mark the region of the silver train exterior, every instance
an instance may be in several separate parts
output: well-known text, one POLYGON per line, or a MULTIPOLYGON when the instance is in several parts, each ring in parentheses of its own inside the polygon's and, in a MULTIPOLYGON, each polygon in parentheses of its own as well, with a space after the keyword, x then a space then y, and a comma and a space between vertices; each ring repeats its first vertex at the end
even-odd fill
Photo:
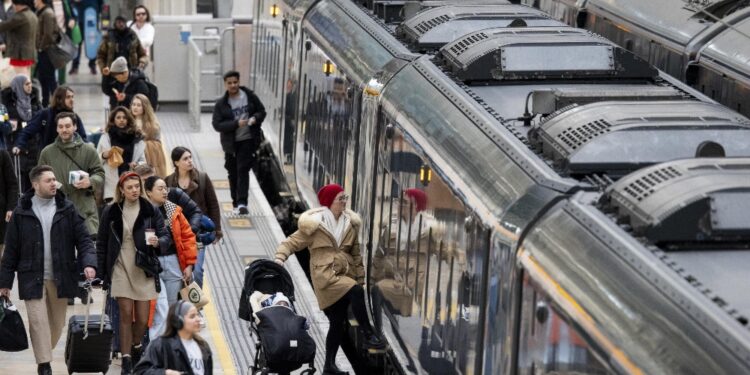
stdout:
POLYGON ((743 0, 662 0, 656 1, 624 0, 518 0, 516 2, 536 7, 569 24, 596 32, 644 58, 662 70, 680 79, 717 101, 745 115, 750 115, 750 11, 747 7, 750 3, 743 0))
POLYGON ((750 194, 750 120, 716 102, 600 36, 567 26, 528 6, 482 2, 305 0, 257 0, 254 18, 252 88, 263 99, 269 114, 263 127, 292 196, 308 206, 317 206, 315 191, 325 183, 340 183, 351 196, 351 207, 362 215, 361 247, 367 263, 367 290, 371 316, 389 343, 388 353, 365 353, 363 357, 385 367, 389 373, 450 374, 620 373, 635 374, 690 373, 736 374, 750 372, 750 346, 747 263, 750 224, 745 211, 750 194), (427 202, 414 204, 412 188, 424 193, 427 202))

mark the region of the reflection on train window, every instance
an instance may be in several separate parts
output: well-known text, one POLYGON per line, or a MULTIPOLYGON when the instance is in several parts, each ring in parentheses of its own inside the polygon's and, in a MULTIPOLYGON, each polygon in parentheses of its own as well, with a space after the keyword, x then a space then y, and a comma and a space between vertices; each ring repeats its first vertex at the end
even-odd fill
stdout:
POLYGON ((399 346, 393 350, 409 353, 408 357, 418 354, 419 364, 426 372, 471 374, 478 372, 476 350, 481 339, 480 315, 485 277, 481 259, 488 255, 488 231, 480 224, 467 225, 467 213, 462 203, 444 181, 420 155, 413 143, 396 125, 380 138, 379 149, 375 232, 379 236, 373 247, 368 284, 372 289, 375 325, 394 338, 399 346))
POLYGON ((355 84, 348 79, 344 73, 337 69, 334 74, 326 75, 321 68, 329 58, 313 43, 310 52, 304 62, 303 67, 304 74, 307 78, 305 91, 302 98, 303 118, 304 161, 315 191, 327 183, 337 183, 343 186, 347 191, 351 191, 350 180, 347 176, 347 172, 353 173, 354 168, 353 159, 356 130, 359 118, 355 104, 357 100, 354 92, 358 91, 355 84))
POLYGON ((569 324, 564 316, 560 315, 546 296, 530 281, 527 273, 524 277, 518 366, 519 374, 555 374, 562 373, 589 374, 606 374, 611 372, 602 362, 574 326, 569 324))

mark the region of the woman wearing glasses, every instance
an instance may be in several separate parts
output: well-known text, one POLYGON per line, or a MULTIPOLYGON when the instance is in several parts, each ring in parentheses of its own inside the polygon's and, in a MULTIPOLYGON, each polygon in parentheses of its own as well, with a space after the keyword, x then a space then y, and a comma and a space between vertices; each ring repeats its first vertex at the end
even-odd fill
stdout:
POLYGON ((356 213, 345 208, 349 197, 340 185, 330 184, 320 189, 317 195, 321 207, 309 210, 302 214, 298 222, 298 230, 281 243, 277 249, 275 259, 281 265, 292 253, 306 248, 310 248, 310 269, 314 290, 320 307, 328 317, 330 326, 326 341, 326 359, 323 374, 346 374, 336 367, 335 359, 344 331, 344 324, 347 318, 347 308, 351 305, 354 314, 366 337, 366 345, 371 348, 383 348, 384 344, 374 332, 367 316, 364 298, 364 270, 358 236, 361 220, 356 213))
POLYGON ((134 31, 146 53, 146 56, 150 58, 150 49, 154 42, 155 29, 150 22, 150 13, 146 7, 142 5, 137 5, 133 11, 133 19, 128 26, 134 31))

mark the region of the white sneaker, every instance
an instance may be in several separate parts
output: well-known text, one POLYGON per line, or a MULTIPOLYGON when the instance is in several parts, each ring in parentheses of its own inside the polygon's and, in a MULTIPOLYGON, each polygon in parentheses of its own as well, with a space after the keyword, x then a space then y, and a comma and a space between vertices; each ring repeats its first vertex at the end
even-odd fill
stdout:
POLYGON ((240 214, 239 207, 234 207, 232 211, 232 215, 238 215, 240 214))

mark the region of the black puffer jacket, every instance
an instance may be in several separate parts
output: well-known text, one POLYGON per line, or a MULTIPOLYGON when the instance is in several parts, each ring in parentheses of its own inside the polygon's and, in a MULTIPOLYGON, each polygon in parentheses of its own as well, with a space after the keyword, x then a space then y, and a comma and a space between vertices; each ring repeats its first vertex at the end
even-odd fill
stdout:
MULTIPOLYGON (((226 93, 216 101, 213 112, 212 119, 212 125, 217 132, 220 132, 220 140, 222 148, 225 153, 234 153, 235 132, 238 128, 239 124, 238 120, 235 120, 234 114, 228 100, 228 93, 226 93)), ((266 116, 266 111, 261 101, 251 90, 241 85, 240 88, 247 96, 248 100, 248 112, 251 117, 255 117, 256 123, 250 127, 252 137, 259 142, 261 137, 261 126, 266 116)))
POLYGON ((197 235, 199 233, 201 224, 200 225, 201 218, 203 214, 195 201, 193 201, 187 193, 181 189, 176 187, 170 187, 168 194, 168 200, 171 202, 176 204, 182 208, 183 214, 187 219, 193 232, 197 235))
MULTIPOLYGON (((18 206, 14 210, 11 220, 8 224, 5 241, 5 249, 0 267, 0 288, 11 288, 14 280, 14 272, 18 273, 19 296, 22 300, 43 298, 44 260, 44 242, 41 222, 33 212, 31 199, 36 192, 30 190, 20 198, 18 206)), ((72 298, 78 295, 79 272, 87 267, 98 267, 94 246, 83 219, 70 201, 66 199, 62 191, 58 190, 55 200, 57 208, 51 229, 53 266, 54 276, 59 298, 72 298)))
MULTIPOLYGON (((134 373, 138 375, 160 375, 164 374, 166 369, 175 370, 184 374, 194 375, 185 349, 178 335, 169 337, 160 337, 151 342, 148 346, 146 352, 134 369, 134 373)), ((204 375, 213 375, 212 355, 209 347, 206 344, 206 347, 202 347, 204 375)))
MULTIPOLYGON (((120 204, 112 203, 105 207, 101 216, 96 246, 98 265, 98 277, 102 279, 106 285, 110 285, 113 268, 122 248, 121 240, 124 232, 123 216, 120 204)), ((139 213, 133 226, 133 238, 137 249, 149 253, 154 249, 145 243, 145 228, 151 228, 155 229, 161 249, 169 249, 171 238, 168 232, 161 214, 145 198, 139 198, 140 206, 139 213)))

